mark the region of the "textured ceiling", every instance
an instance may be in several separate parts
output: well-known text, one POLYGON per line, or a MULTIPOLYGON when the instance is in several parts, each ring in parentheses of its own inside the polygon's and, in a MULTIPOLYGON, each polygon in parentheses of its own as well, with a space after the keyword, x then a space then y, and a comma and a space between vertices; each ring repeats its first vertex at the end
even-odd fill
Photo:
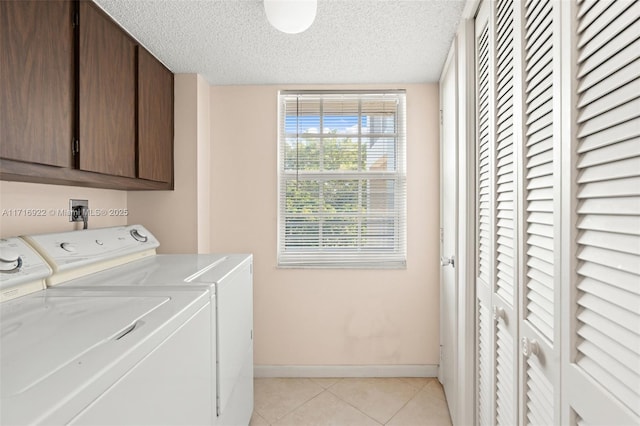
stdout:
POLYGON ((271 27, 267 21, 261 0, 94 0, 99 5, 175 73, 200 73, 213 85, 284 84, 422 83, 437 82, 462 11, 465 0, 319 0, 316 19, 311 28, 300 34, 284 34, 271 27))

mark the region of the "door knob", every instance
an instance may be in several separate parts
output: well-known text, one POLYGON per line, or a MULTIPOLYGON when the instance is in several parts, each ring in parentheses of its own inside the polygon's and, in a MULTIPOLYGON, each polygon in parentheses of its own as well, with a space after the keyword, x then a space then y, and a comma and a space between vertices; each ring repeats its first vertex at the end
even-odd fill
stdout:
POLYGON ((493 311, 493 317, 495 321, 498 321, 500 319, 504 320, 506 319, 506 315, 505 311, 502 307, 496 306, 494 304, 493 311))
POLYGON ((440 260, 441 266, 446 266, 450 265, 453 267, 455 267, 455 259, 453 255, 452 256, 448 258, 444 257, 441 257, 440 260))
POLYGON ((538 343, 534 340, 531 340, 524 336, 521 340, 523 357, 527 358, 531 356, 531 355, 535 355, 537 356, 540 350, 538 343))

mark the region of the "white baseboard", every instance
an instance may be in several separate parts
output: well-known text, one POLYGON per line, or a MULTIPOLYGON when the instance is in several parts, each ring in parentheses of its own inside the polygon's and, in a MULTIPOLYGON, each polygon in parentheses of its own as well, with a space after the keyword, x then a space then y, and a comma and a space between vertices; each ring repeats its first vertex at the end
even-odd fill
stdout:
POLYGON ((325 377, 327 378, 332 377, 437 377, 438 371, 438 365, 327 365, 254 365, 254 375, 256 378, 297 377, 314 377, 318 378, 325 377))

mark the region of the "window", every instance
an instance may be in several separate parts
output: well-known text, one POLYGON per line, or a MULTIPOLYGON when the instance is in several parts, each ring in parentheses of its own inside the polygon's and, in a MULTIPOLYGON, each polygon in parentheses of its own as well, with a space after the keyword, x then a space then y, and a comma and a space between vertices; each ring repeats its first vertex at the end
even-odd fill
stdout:
POLYGON ((279 95, 279 174, 278 265, 284 267, 315 267, 400 268, 406 265, 405 91, 367 92, 353 92, 281 91, 279 95))

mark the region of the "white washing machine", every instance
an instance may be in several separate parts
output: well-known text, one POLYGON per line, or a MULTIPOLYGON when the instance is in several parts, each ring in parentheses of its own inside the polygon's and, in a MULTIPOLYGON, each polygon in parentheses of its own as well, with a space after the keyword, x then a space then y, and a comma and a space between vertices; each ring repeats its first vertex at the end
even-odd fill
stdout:
POLYGON ((157 424, 211 424, 213 420, 211 407, 213 370, 208 363, 212 341, 207 329, 211 314, 208 291, 144 291, 128 289, 70 290, 42 289, 42 281, 51 277, 51 270, 41 257, 19 238, 0 240, 0 291, 4 299, 0 306, 0 423, 4 425, 47 424, 127 424, 134 425, 157 424))
POLYGON ((91 290, 100 289, 129 289, 154 292, 173 291, 208 291, 212 306, 209 330, 213 343, 210 360, 214 372, 213 385, 215 395, 213 413, 216 424, 224 426, 248 425, 253 409, 253 299, 252 256, 248 254, 160 255, 154 253, 159 241, 141 225, 118 227, 24 237, 52 265, 54 272, 46 284, 62 292, 77 289, 91 290), (110 265, 107 269, 100 265, 110 265), (79 275, 73 271, 83 271, 79 275))

